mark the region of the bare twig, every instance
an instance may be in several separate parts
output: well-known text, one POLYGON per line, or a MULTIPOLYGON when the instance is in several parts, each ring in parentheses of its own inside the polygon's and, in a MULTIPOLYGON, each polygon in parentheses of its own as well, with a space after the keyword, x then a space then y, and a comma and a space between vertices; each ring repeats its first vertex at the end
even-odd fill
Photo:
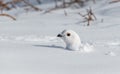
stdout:
POLYGON ((57 8, 58 7, 57 2, 57 0, 53 0, 55 1, 55 8, 57 8))
POLYGON ((33 8, 37 11, 40 11, 38 10, 42 11, 42 10, 36 7, 28 2, 24 0, 22 0, 23 2, 33 8))
POLYGON ((120 2, 120 0, 111 0, 113 1, 109 2, 110 4, 120 2))
POLYGON ((5 16, 11 18, 12 20, 16 20, 16 18, 8 14, 3 13, 1 14, 0 15, 1 16, 5 16))
POLYGON ((45 11, 44 14, 49 13, 54 10, 57 10, 59 8, 52 8, 50 9, 45 11))
POLYGON ((65 9, 64 11, 64 15, 67 16, 68 15, 65 9))
MULTIPOLYGON (((9 6, 9 5, 13 7, 14 8, 16 8, 16 4, 19 3, 23 2, 25 5, 29 6, 37 11, 40 11, 38 10, 42 11, 43 10, 31 4, 29 1, 25 0, 13 0, 8 2, 7 2, 3 4, 3 1, 0 1, 0 7, 2 5, 3 10, 5 7, 7 10, 12 8, 10 7, 9 6), (4 8, 3 9, 3 7, 4 7, 4 8)), ((36 0, 39 1, 41 0, 36 0)))
POLYGON ((90 8, 89 12, 91 16, 92 15, 96 21, 97 19, 92 10, 90 6, 89 10, 90 8))
POLYGON ((84 15, 80 13, 78 14, 81 16, 85 19, 84 22, 87 22, 87 26, 89 26, 91 21, 97 20, 97 19, 93 12, 91 8, 90 8, 86 10, 87 14, 84 15))
POLYGON ((8 3, 4 3, 3 1, 0 1, 0 9, 2 12, 4 8, 5 9, 10 10, 10 7, 6 4, 8 3))

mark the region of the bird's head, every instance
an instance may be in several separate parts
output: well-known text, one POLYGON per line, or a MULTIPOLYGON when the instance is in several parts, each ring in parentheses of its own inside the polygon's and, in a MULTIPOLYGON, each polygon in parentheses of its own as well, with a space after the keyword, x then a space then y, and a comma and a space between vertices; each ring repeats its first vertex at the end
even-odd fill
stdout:
POLYGON ((81 41, 78 34, 72 30, 63 30, 62 32, 57 35, 57 37, 61 38, 66 44, 66 48, 73 49, 73 47, 77 46, 78 47, 81 43, 81 41))

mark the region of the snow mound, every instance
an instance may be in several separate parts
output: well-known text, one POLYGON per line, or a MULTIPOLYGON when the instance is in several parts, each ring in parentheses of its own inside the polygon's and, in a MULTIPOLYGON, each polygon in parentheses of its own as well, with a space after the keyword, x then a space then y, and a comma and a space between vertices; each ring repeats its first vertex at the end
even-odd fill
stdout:
POLYGON ((81 51, 81 52, 85 53, 89 53, 94 51, 94 46, 93 45, 88 43, 85 43, 80 47, 81 51))

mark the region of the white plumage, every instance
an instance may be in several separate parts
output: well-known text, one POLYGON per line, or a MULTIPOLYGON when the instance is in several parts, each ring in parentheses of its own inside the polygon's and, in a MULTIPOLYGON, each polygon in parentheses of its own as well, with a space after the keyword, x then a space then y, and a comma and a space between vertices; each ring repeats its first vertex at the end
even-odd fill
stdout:
POLYGON ((88 52, 92 51, 91 50, 91 46, 88 44, 82 44, 80 38, 78 34, 72 30, 65 30, 63 31, 59 34, 56 36, 59 37, 64 41, 66 45, 66 49, 73 50, 78 50, 88 52))

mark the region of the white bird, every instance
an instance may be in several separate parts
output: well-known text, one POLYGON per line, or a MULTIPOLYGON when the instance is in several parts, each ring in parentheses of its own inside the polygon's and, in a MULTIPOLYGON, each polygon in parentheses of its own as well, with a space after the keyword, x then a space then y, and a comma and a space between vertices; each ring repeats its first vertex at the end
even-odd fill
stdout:
POLYGON ((72 30, 65 30, 63 31, 59 34, 56 36, 59 37, 64 41, 66 45, 66 49, 77 51, 75 50, 79 50, 87 52, 91 51, 91 46, 87 44, 85 45, 82 44, 80 38, 78 34, 72 30))

